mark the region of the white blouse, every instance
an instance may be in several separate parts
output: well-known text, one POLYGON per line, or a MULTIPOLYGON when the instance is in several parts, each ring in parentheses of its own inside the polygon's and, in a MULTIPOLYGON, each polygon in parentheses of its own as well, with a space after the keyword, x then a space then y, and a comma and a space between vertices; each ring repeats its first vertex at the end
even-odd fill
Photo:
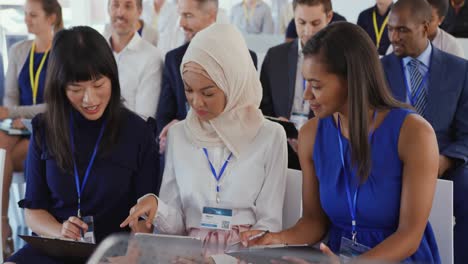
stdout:
MULTIPOLYGON (((199 228, 203 207, 218 205, 223 208, 233 209, 232 225, 251 225, 252 229, 278 231, 282 230, 282 214, 286 180, 287 162, 287 143, 285 131, 279 124, 266 120, 247 151, 238 158, 232 156, 219 183, 220 189, 219 195, 220 203, 216 204, 217 194, 216 190, 217 182, 210 169, 208 161, 202 148, 196 147, 185 134, 184 121, 178 123, 169 130, 163 180, 158 201, 158 208, 154 223, 157 230, 162 233, 186 235, 191 228, 199 228)), ((225 147, 209 147, 208 151, 209 157, 217 173, 218 173, 231 152, 225 147)))

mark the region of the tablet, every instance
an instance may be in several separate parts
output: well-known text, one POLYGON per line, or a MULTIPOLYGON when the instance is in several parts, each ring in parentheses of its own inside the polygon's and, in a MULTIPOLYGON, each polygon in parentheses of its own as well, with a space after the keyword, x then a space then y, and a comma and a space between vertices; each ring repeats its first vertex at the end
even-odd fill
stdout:
POLYGON ((165 235, 158 234, 136 233, 134 237, 137 247, 141 254, 140 261, 137 263, 172 263, 177 257, 181 257, 193 260, 196 263, 200 263, 203 259, 202 252, 203 242, 198 238, 185 236, 165 235))
POLYGON ((20 237, 34 248, 41 251, 45 254, 49 256, 58 257, 73 257, 77 258, 88 259, 92 254, 97 246, 98 245, 94 244, 83 242, 71 240, 66 240, 59 238, 55 238, 35 236, 19 235, 20 237))
POLYGON ((287 138, 293 139, 297 139, 298 137, 298 131, 296 128, 296 127, 293 122, 285 121, 274 117, 266 116, 264 117, 269 120, 280 124, 281 125, 282 125, 286 132, 287 138))
POLYGON ((226 254, 245 262, 250 263, 263 264, 261 263, 270 264, 272 260, 281 260, 284 256, 298 258, 311 263, 321 263, 328 258, 324 255, 321 251, 315 247, 308 245, 273 245, 271 246, 253 247, 241 249, 237 251, 230 251, 226 252, 226 254))

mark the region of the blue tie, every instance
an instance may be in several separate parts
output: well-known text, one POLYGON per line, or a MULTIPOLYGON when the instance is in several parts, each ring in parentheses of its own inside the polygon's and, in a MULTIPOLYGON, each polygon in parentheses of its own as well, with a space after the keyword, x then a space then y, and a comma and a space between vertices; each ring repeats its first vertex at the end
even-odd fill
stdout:
POLYGON ((419 69, 421 66, 421 62, 416 59, 412 59, 408 64, 408 71, 410 75, 411 93, 411 98, 412 98, 411 102, 417 111, 420 115, 424 115, 427 103, 427 89, 423 86, 427 85, 421 85, 424 77, 419 69))

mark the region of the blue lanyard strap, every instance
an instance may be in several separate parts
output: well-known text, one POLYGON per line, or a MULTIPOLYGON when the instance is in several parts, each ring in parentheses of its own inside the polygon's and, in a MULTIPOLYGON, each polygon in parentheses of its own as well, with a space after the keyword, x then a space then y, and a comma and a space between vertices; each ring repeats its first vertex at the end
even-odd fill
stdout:
POLYGON ((406 65, 404 64, 403 59, 401 59, 401 63, 402 67, 404 82, 406 89, 407 96, 409 99, 412 106, 415 106, 417 98, 419 98, 422 88, 425 86, 427 81, 428 81, 430 73, 430 67, 424 76, 422 81, 419 87, 409 87, 405 69, 406 69, 406 65), (416 89, 417 92, 416 93, 413 97, 412 94, 412 89, 410 88, 416 89))
POLYGON ((220 171, 218 175, 212 163, 209 158, 208 152, 206 148, 203 148, 204 153, 209 163, 210 168, 213 176, 214 176, 217 183, 217 185, 216 190, 218 194, 220 192, 219 183, 220 180, 228 164, 231 157, 232 157, 232 153, 230 153, 230 154, 222 166, 220 171))
POLYGON ((97 140, 90 160, 85 173, 83 181, 80 188, 79 172, 77 168, 75 156, 74 131, 74 121, 73 114, 74 113, 70 112, 70 140, 71 144, 72 154, 74 169, 74 175, 77 193, 78 195, 78 207, 77 216, 81 219, 81 196, 83 192, 85 186, 88 180, 90 173, 92 167, 96 157, 98 151, 98 147, 101 141, 106 124, 106 120, 102 123, 99 135, 97 140))
MULTIPOLYGON (((341 122, 339 114, 338 117, 338 126, 337 135, 339 143, 341 163, 342 163, 346 188, 347 197, 348 203, 348 207, 352 219, 351 223, 352 227, 352 239, 355 244, 356 242, 356 236, 357 232, 356 228, 357 224, 356 218, 357 206, 357 198, 359 189, 359 185, 358 185, 354 194, 351 198, 351 188, 350 179, 354 174, 352 169, 349 176, 348 172, 347 168, 346 170, 344 149, 341 137, 341 122)), ((373 116, 373 124, 371 129, 372 131, 369 137, 371 142, 374 134, 375 129, 375 122, 377 114, 377 111, 374 111, 373 116)))

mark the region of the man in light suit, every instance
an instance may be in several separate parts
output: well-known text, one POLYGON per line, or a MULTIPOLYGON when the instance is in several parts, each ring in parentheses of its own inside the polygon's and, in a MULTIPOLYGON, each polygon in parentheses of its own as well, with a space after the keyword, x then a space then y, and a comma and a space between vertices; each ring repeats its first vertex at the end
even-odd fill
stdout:
POLYGON ((467 164, 468 158, 468 61, 444 52, 434 47, 428 39, 428 27, 431 17, 431 6, 424 0, 400 0, 393 6, 388 23, 388 33, 394 52, 383 58, 382 62, 389 85, 395 97, 402 101, 411 103, 420 114, 431 123, 436 133, 438 141, 440 154, 439 165, 439 177, 454 181, 454 211, 456 223, 454 230, 455 234, 454 248, 456 264, 468 263, 468 253, 466 246, 466 240, 468 236, 468 168, 467 164))
MULTIPOLYGON (((262 66, 260 78, 263 88, 263 96, 260 107, 264 115, 268 116, 277 117, 285 121, 292 120, 298 129, 305 123, 312 114, 307 102, 303 97, 305 86, 305 82, 302 76, 302 65, 303 59, 302 52, 302 48, 309 39, 319 31, 327 26, 330 22, 333 16, 332 6, 330 0, 293 0, 294 21, 296 25, 298 36, 296 40, 273 47, 269 49, 266 55, 262 66)), ((288 168, 300 169, 299 162, 295 153, 291 148, 295 148, 295 141, 290 139, 290 143, 293 147, 288 147, 288 168)))

